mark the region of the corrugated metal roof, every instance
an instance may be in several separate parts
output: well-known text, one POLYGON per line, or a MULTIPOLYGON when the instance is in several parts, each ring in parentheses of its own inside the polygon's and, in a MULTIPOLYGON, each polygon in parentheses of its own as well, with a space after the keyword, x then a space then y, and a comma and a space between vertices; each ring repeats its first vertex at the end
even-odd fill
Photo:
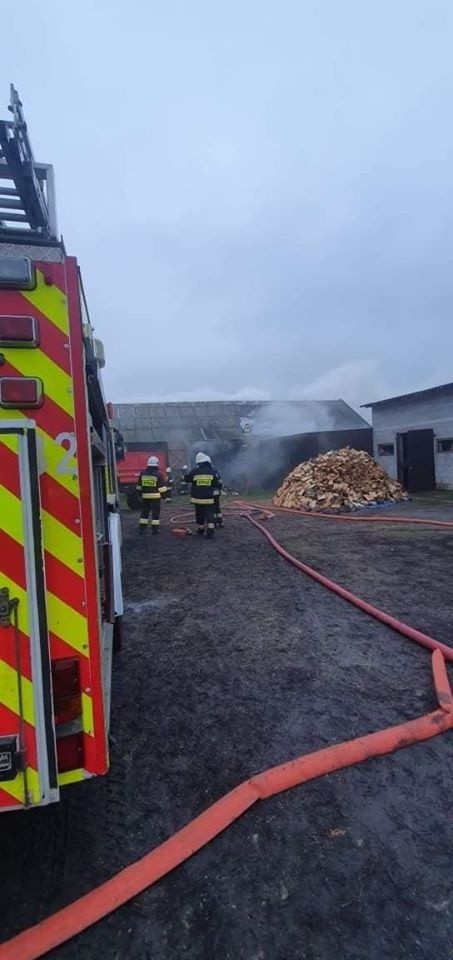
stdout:
POLYGON ((262 436, 285 436, 308 432, 369 428, 369 424, 343 400, 323 401, 228 401, 151 403, 141 404, 115 404, 115 422, 127 441, 168 441, 184 440, 187 444, 201 440, 232 440, 241 437, 241 420, 247 419, 253 422, 253 433, 262 436))
POLYGON ((451 395, 453 392, 453 383, 444 384, 418 391, 413 392, 406 394, 367 403, 362 405, 363 408, 373 408, 381 405, 410 400, 414 399, 424 399, 434 395, 451 395))

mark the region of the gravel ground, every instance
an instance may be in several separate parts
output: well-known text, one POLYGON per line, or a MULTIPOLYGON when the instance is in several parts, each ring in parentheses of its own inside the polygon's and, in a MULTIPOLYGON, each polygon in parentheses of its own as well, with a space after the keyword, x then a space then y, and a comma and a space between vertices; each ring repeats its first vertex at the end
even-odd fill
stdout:
MULTIPOLYGON (((428 652, 385 628, 299 573, 275 554, 259 532, 235 516, 212 543, 193 537, 178 541, 164 528, 159 538, 137 538, 135 518, 125 518, 125 579, 127 606, 123 649, 115 664, 112 728, 112 768, 107 778, 66 789, 58 808, 0 818, 2 860, 2 933, 3 939, 70 901, 159 843, 223 793, 254 772, 311 750, 418 716, 435 707, 428 652)), ((309 783, 257 806, 185 865, 94 928, 49 955, 56 960, 180 960, 433 960, 451 960, 453 929, 453 825, 450 796, 453 773, 453 735, 446 734, 434 740, 309 783)), ((268 522, 274 533, 292 552, 379 606, 451 644, 451 581, 453 538, 449 530, 339 523, 279 516, 268 522)), ((453 505, 432 503, 399 507, 398 513, 453 517, 453 505)))

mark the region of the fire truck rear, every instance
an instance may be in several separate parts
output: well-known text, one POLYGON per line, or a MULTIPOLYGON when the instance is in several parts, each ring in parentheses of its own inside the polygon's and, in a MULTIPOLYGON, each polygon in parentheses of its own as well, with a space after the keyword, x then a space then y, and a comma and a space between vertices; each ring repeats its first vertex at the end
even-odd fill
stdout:
POLYGON ((93 336, 77 260, 67 255, 62 241, 58 239, 52 167, 34 161, 19 96, 11 87, 10 119, 0 122, 0 811, 45 805, 58 800, 60 787, 107 771, 112 654, 119 632, 122 607, 120 544, 121 538, 112 431, 99 372, 104 363, 102 344, 93 336))

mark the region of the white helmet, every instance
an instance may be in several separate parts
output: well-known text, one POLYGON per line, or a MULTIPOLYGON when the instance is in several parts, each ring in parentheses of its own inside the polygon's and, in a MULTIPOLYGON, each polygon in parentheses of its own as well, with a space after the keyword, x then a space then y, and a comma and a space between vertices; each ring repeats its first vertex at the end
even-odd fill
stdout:
POLYGON ((168 473, 172 473, 172 468, 168 466, 166 469, 167 474, 168 473))
POLYGON ((155 467, 159 465, 159 461, 157 457, 155 456, 150 456, 147 462, 147 466, 150 467, 155 467))
POLYGON ((196 464, 196 465, 200 465, 203 463, 211 463, 211 459, 209 455, 205 453, 201 452, 199 452, 196 456, 195 460, 196 464))
POLYGON ((182 470, 187 471, 188 471, 189 468, 187 464, 184 464, 182 468, 182 470))

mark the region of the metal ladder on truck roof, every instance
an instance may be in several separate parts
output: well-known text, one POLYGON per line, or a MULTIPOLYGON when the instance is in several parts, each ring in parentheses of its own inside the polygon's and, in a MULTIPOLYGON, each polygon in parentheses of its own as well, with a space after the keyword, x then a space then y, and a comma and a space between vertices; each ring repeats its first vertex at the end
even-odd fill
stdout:
POLYGON ((8 108, 12 115, 12 119, 0 121, 0 239, 53 241, 58 240, 55 195, 54 174, 52 165, 35 162, 20 99, 16 88, 11 83, 10 92, 10 104, 8 108))

